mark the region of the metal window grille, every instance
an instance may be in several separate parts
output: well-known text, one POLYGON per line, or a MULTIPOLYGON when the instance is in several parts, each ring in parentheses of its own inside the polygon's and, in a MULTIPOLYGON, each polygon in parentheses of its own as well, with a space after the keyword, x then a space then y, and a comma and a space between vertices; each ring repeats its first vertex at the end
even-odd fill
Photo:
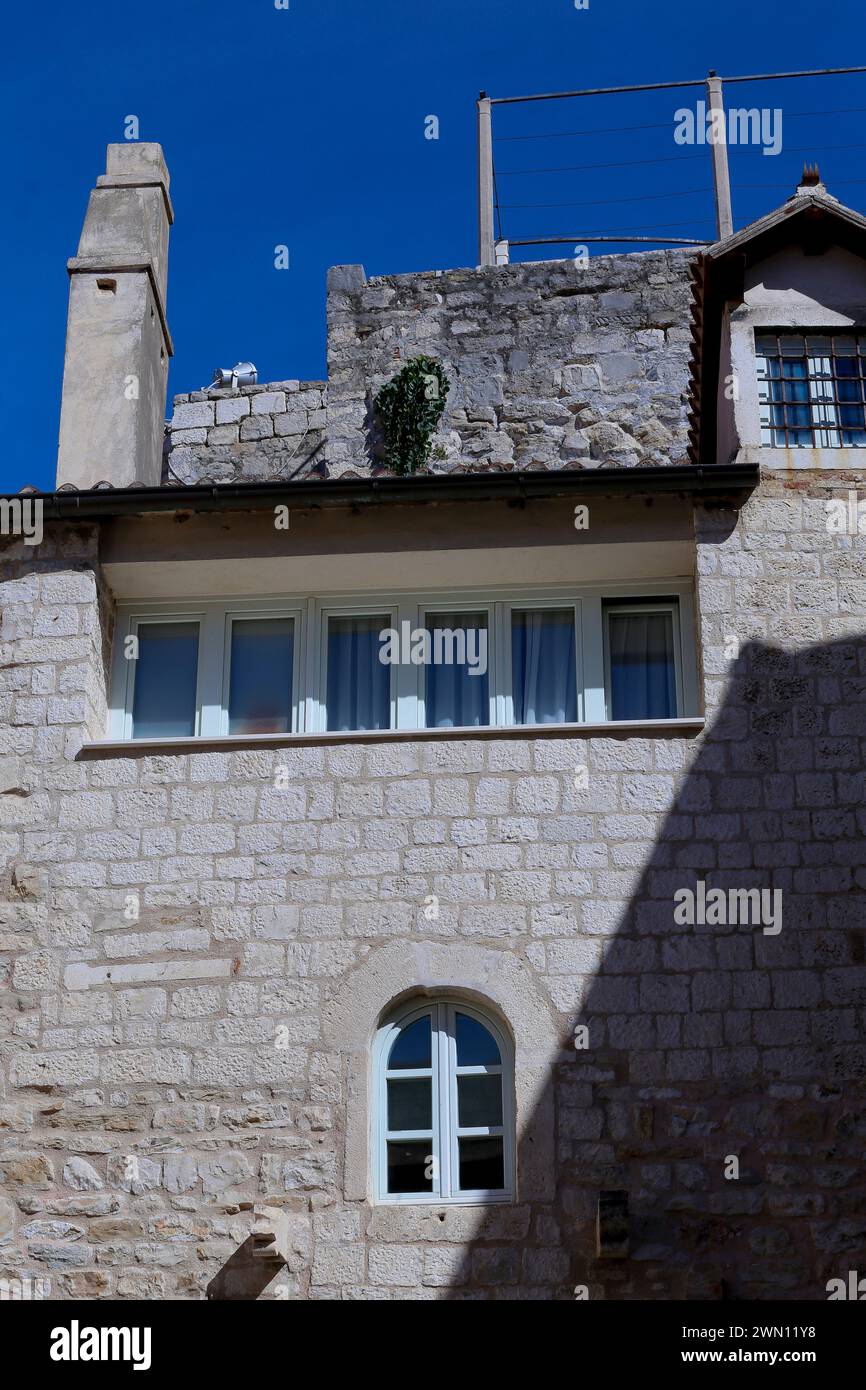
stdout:
POLYGON ((775 332, 756 335, 756 355, 763 446, 782 448, 866 448, 866 333, 808 335, 775 332))

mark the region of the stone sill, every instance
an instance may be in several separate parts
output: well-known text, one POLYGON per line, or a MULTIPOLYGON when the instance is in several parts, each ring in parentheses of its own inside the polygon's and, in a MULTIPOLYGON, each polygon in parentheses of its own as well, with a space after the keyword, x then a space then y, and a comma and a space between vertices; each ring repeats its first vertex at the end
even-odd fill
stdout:
POLYGON ((737 456, 736 462, 757 464, 769 472, 801 472, 862 473, 866 465, 866 449, 849 446, 834 448, 778 448, 769 446, 743 448, 737 456))
MULTIPOLYGON (((449 1198, 412 1194, 402 1197, 393 1194, 388 1196, 368 1198, 368 1204, 371 1210, 385 1210, 402 1209, 418 1207, 439 1209, 443 1211, 447 1208, 457 1208, 461 1210, 477 1211, 480 1215, 489 1207, 495 1205, 518 1205, 517 1199, 511 1192, 502 1194, 492 1194, 488 1196, 457 1197, 449 1198)), ((566 1053, 566 1061, 573 1054, 566 1053)))
POLYGON ((290 747, 449 741, 480 741, 484 740, 613 737, 691 737, 701 732, 705 725, 704 717, 685 717, 676 719, 516 726, 407 729, 343 732, 339 731, 153 739, 105 740, 85 743, 77 755, 77 760, 220 751, 233 751, 290 747))

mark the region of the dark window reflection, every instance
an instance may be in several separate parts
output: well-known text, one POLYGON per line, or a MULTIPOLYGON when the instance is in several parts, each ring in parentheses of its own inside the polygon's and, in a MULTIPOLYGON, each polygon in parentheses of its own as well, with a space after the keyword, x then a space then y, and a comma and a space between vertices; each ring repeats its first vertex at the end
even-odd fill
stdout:
POLYGON ((388 1190, 390 1194, 412 1193, 432 1193, 433 1184, 432 1177, 431 1140, 407 1142, 389 1141, 387 1147, 388 1190))
POLYGON ((419 1070, 431 1067, 431 1018, 427 1014, 401 1030, 393 1044, 388 1062, 388 1070, 407 1069, 419 1070))
POLYGON ((472 1017, 458 1012, 456 1018, 457 1066, 500 1065, 501 1058, 498 1046, 491 1033, 472 1017))
POLYGON ((503 1140, 500 1136, 486 1138, 462 1138, 458 1140, 459 1146, 460 1187, 463 1191, 478 1190, 501 1190, 504 1186, 504 1165, 503 1140))

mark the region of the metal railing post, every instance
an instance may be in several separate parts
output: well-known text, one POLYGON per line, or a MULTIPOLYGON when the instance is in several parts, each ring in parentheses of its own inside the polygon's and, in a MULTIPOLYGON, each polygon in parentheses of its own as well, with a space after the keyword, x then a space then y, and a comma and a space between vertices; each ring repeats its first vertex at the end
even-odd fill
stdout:
POLYGON ((482 91, 477 102, 478 124, 478 233, 479 241, 478 262, 480 266, 493 266, 496 262, 494 235, 494 197, 491 100, 482 91))

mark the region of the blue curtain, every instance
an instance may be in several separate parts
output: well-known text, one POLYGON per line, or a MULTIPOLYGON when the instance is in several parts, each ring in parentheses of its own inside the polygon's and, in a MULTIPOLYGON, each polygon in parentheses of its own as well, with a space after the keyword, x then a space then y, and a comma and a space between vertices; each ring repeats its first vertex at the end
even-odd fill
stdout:
POLYGON ((611 690, 611 719, 628 720, 670 718, 677 715, 672 615, 666 612, 630 613, 611 611, 608 616, 611 690))
POLYGON ((514 716, 515 723, 528 725, 573 722, 577 720, 574 610, 539 609, 512 613, 512 665, 514 716))
POLYGON ((327 730, 342 731, 387 729, 390 725, 390 700, 391 666, 380 661, 380 633, 392 624, 390 615, 359 617, 333 617, 328 620, 327 697, 327 730))
MULTIPOLYGON (((466 632, 466 653, 473 657, 480 671, 480 656, 487 656, 487 613, 464 613, 437 613, 428 615, 427 629, 430 634, 431 661, 426 668, 425 693, 426 727, 476 727, 489 725, 489 683, 487 669, 481 674, 470 674, 472 667, 468 664, 435 660, 435 632, 466 632), (485 638, 482 646, 481 633, 485 638)), ((456 642, 442 640, 442 648, 446 655, 456 652, 456 642)))

